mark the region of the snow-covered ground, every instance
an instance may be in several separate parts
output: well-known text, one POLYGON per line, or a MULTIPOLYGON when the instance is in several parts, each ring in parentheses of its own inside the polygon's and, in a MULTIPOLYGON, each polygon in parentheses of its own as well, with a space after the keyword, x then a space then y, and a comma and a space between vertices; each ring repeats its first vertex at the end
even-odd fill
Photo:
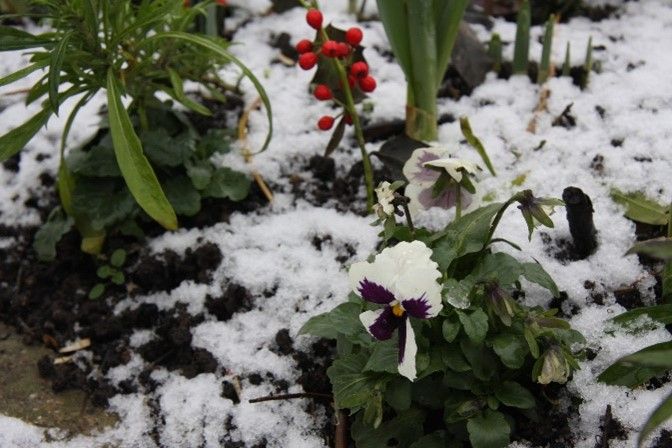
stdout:
MULTIPOLYGON (((618 357, 671 337, 663 328, 635 336, 613 328, 605 321, 624 310, 614 299, 613 291, 635 283, 646 300, 652 300, 654 280, 634 256, 622 256, 635 240, 634 224, 622 217, 623 209, 609 198, 609 189, 639 190, 664 203, 672 199, 669 177, 672 172, 672 89, 669 44, 672 40, 672 1, 646 0, 624 3, 620 15, 598 23, 579 18, 556 26, 553 61, 563 62, 566 42, 571 42, 573 65, 581 65, 588 37, 593 36, 594 59, 600 61, 602 71, 591 75, 589 87, 583 92, 567 78, 552 78, 546 85, 550 92, 547 111, 535 113, 541 88, 522 76, 500 81, 491 73, 485 84, 458 102, 441 100, 439 111, 469 117, 475 134, 481 138, 497 170, 497 177, 483 175, 478 187, 480 198, 504 199, 520 188, 532 188, 537 196, 560 196, 564 188, 574 184, 592 197, 600 249, 586 260, 564 263, 555 259, 537 233, 530 242, 519 214, 506 215, 498 234, 518 243, 526 254, 541 262, 579 310, 570 323, 585 335, 597 356, 583 364, 567 387, 583 399, 579 417, 572 425, 580 447, 593 447, 607 404, 629 432, 628 440, 611 442, 612 447, 633 447, 637 430, 660 400, 672 391, 672 383, 656 390, 632 390, 595 383, 595 376, 618 357), (573 102, 574 128, 554 127, 550 122, 573 102), (593 304, 583 283, 592 281, 605 296, 604 305, 593 304), (528 124, 536 116, 536 133, 527 132, 528 124), (511 184, 523 174, 522 187, 511 184), (602 161, 599 170, 593 161, 596 157, 602 161)), ((150 242, 155 251, 171 248, 180 253, 199 239, 217 244, 225 255, 209 286, 185 282, 171 292, 126 300, 118 305, 118 311, 147 301, 168 308, 183 301, 192 313, 202 312, 207 294, 215 295, 233 281, 253 293, 255 306, 224 323, 210 318, 193 329, 193 346, 208 349, 225 369, 188 379, 167 370, 154 371, 153 378, 161 384, 152 397, 121 394, 111 400, 112 409, 122 417, 118 426, 97 435, 47 443, 43 429, 0 415, 0 447, 92 447, 97 446, 154 447, 149 400, 159 404, 164 422, 159 438, 165 447, 217 447, 227 432, 225 422, 234 423, 228 439, 252 445, 266 439, 268 447, 318 448, 326 445, 320 434, 325 416, 310 414, 304 400, 248 404, 247 400, 274 392, 272 384, 241 382, 240 405, 220 396, 221 382, 263 370, 294 385, 299 374, 291 358, 278 356, 272 349, 277 331, 287 327, 299 348, 309 346, 310 338, 296 334, 308 317, 326 311, 345 299, 348 292, 346 266, 340 263, 347 244, 356 252, 346 263, 364 258, 375 249, 377 229, 369 226, 369 219, 307 204, 291 195, 290 176, 311 176, 302 171, 308 158, 323 151, 329 136, 314 129, 316 121, 326 108, 305 92, 312 73, 270 62, 278 51, 268 45, 272 33, 288 32, 294 41, 312 35, 299 8, 282 14, 257 17, 235 35, 240 45, 231 48, 261 77, 273 104, 276 134, 268 151, 255 157, 252 167, 233 154, 225 161, 239 169, 257 169, 277 190, 274 204, 257 213, 233 216, 231 220, 206 229, 174 232, 150 242), (332 235, 319 252, 311 242, 318 235, 332 235)), ((18 174, 0 168, 0 224, 37 224, 40 217, 23 203, 40 192, 39 174, 56 171, 58 138, 66 116, 65 110, 26 147, 18 174), (52 156, 37 162, 39 153, 52 156)), ((405 89, 402 72, 371 47, 388 47, 380 22, 365 23, 365 54, 380 87, 371 95, 373 121, 404 117, 405 89)), ((9 93, 29 84, 0 87, 0 134, 17 125, 37 109, 22 106, 23 95, 9 93)), ((463 143, 457 122, 440 126, 440 141, 454 149, 454 154, 478 162, 477 154, 463 143)), ((70 138, 73 145, 94 131, 100 98, 88 105, 70 138)), ((341 26, 353 25, 343 0, 322 2, 326 18, 341 26)), ((28 60, 19 53, 3 53, 0 76, 20 68, 28 60)), ((252 113, 250 143, 261 143, 266 129, 263 112, 252 113)), ((126 367, 110 370, 116 381, 138 375, 142 358, 136 357, 126 367)), ((338 167, 345 172, 358 158, 352 146, 335 154, 338 167)), ((527 304, 548 305, 551 298, 545 291, 528 284, 527 304)), ((436 228, 449 221, 452 212, 433 210, 420 220, 436 228)), ((562 211, 555 215, 556 228, 547 232, 554 240, 570 236, 562 211)), ((497 21, 495 27, 505 42, 513 42, 515 24, 497 21)), ((539 60, 541 27, 534 27, 530 57, 539 60)), ((269 6, 266 0, 246 2, 233 2, 260 11, 269 6)), ((490 31, 477 27, 480 38, 488 40, 490 31)), ((504 48, 509 59, 513 50, 511 43, 504 48)), ((50 430, 50 440, 59 439, 59 433, 50 430)), ((256 95, 247 83, 250 102, 256 95)), ((14 244, 12 240, 0 240, 2 246, 14 244)))

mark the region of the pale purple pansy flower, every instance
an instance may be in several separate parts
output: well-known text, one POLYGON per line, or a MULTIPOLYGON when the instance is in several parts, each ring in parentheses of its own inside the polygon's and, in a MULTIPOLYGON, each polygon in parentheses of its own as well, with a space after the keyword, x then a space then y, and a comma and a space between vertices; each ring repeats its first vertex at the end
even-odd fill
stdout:
POLYGON ((398 329, 399 344, 398 369, 400 374, 412 381, 417 377, 415 361, 417 350, 414 333, 409 318, 428 319, 437 316, 442 308, 441 287, 437 280, 441 277, 437 263, 431 260, 432 251, 423 243, 418 241, 400 243, 393 247, 385 249, 375 257, 374 262, 359 262, 352 265, 349 271, 350 282, 354 292, 366 301, 383 306, 377 310, 360 313, 360 320, 370 334, 376 339, 382 341, 390 339, 398 329))

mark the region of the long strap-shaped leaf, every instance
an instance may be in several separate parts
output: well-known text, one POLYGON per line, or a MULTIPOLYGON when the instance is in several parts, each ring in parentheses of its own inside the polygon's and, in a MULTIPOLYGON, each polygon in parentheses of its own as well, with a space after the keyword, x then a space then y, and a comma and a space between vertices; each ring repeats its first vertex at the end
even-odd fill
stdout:
POLYGON ((8 85, 25 77, 31 73, 35 71, 45 67, 49 64, 49 60, 45 59, 44 60, 34 63, 24 68, 10 74, 0 79, 0 86, 8 85))
POLYGON ((377 0, 378 10, 393 52, 406 76, 408 84, 412 83, 412 62, 409 35, 407 13, 406 1, 402 0, 377 0))
POLYGON ((165 194, 149 162, 143 153, 141 143, 133 128, 129 115, 122 103, 120 90, 112 69, 109 69, 107 75, 107 92, 110 129, 117 162, 128 187, 131 193, 142 209, 151 217, 167 229, 172 230, 178 227, 176 215, 165 194))
POLYGON ((13 129, 4 135, 0 137, 0 161, 3 161, 11 157, 23 149, 24 147, 33 137, 47 122, 52 113, 50 109, 44 108, 24 123, 18 127, 13 129))
POLYGON ((457 38, 461 22, 470 0, 453 0, 445 1, 435 0, 435 5, 438 5, 438 12, 436 15, 436 30, 437 40, 436 44, 437 54, 437 69, 436 88, 440 88, 444 75, 448 68, 455 42, 457 38))
POLYGON ((661 404, 651 415, 645 424, 638 438, 638 447, 641 447, 646 438, 651 434, 653 430, 672 417, 672 394, 669 394, 661 404))
POLYGON ((174 39, 186 41, 213 52, 223 59, 232 63, 239 67, 245 76, 250 79, 258 93, 266 109, 269 128, 265 141, 260 152, 263 152, 268 146, 272 137, 273 127, 272 111, 270 101, 262 85, 256 77, 239 59, 234 56, 226 49, 209 38, 192 34, 181 32, 162 32, 143 40, 142 46, 158 39, 174 39))

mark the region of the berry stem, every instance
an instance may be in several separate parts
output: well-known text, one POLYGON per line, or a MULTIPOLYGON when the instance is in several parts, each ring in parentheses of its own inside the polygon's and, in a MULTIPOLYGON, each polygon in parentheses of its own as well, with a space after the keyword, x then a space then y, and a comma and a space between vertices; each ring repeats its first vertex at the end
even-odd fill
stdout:
MULTIPOLYGON (((374 201, 374 184, 372 164, 367 151, 360 120, 355 105, 352 93, 345 68, 337 58, 333 58, 332 61, 338 73, 345 97, 345 106, 346 111, 351 117, 355 131, 356 139, 361 153, 363 165, 367 197, 367 212, 372 213, 374 201)), ((326 41, 330 40, 323 27, 321 32, 322 38, 326 41)))

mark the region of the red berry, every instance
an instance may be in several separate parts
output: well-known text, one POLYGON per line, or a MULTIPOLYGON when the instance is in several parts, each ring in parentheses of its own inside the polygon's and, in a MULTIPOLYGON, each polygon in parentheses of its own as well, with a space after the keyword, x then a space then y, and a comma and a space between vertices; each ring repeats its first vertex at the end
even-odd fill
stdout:
POLYGON ((315 98, 321 101, 329 100, 333 97, 331 89, 326 85, 322 84, 320 84, 315 87, 314 94, 315 98))
POLYGON ((312 52, 308 52, 300 55, 298 61, 301 68, 305 70, 309 70, 315 66, 318 60, 318 58, 316 54, 312 52))
POLYGON ((359 80, 359 86, 361 90, 368 93, 368 92, 372 92, 375 90, 376 86, 376 82, 374 78, 370 76, 367 76, 359 80))
POLYGON ((351 89, 355 87, 356 83, 356 79, 354 76, 350 75, 348 75, 348 82, 349 86, 351 89))
POLYGON ((357 62, 353 63, 350 69, 350 73, 355 77, 360 79, 365 77, 368 76, 369 66, 364 62, 359 61, 361 62, 357 62))
POLYGON ((299 54, 303 54, 312 51, 312 46, 313 44, 310 40, 306 39, 302 39, 297 43, 295 48, 299 54))
POLYGON ((321 48, 322 54, 323 54, 328 57, 334 57, 338 56, 339 51, 338 50, 338 44, 337 42, 332 40, 327 40, 322 46, 322 50, 321 48))
POLYGON ((337 56, 340 57, 346 57, 350 53, 350 49, 348 45, 344 43, 340 42, 341 43, 337 43, 337 56))
POLYGON ((353 123, 352 117, 348 114, 344 115, 344 120, 347 125, 352 125, 353 123))
POLYGON ((346 30, 345 38, 348 43, 353 46, 357 46, 361 42, 363 37, 363 33, 361 29, 357 27, 353 27, 346 30))
POLYGON ((330 116, 322 116, 318 121, 318 128, 321 130, 326 131, 332 128, 333 125, 335 120, 334 117, 330 116))
POLYGON ((306 15, 306 20, 309 25, 313 28, 317 30, 321 28, 323 20, 322 14, 319 10, 315 9, 310 9, 306 15))

